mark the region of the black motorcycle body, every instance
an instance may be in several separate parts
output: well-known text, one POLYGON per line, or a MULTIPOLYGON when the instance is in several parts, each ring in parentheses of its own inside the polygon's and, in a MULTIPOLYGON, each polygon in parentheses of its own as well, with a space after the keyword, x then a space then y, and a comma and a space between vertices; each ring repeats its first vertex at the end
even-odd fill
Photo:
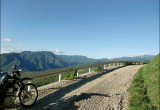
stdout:
POLYGON ((12 107, 13 106, 18 102, 19 103, 23 106, 25 107, 29 107, 33 105, 37 100, 38 96, 38 92, 36 87, 33 83, 32 85, 31 80, 33 79, 29 78, 20 78, 21 72, 22 71, 17 69, 17 65, 15 64, 13 67, 13 71, 10 73, 6 72, 4 73, 0 73, 0 108, 12 107), (26 84, 23 82, 26 80, 30 81, 26 84))

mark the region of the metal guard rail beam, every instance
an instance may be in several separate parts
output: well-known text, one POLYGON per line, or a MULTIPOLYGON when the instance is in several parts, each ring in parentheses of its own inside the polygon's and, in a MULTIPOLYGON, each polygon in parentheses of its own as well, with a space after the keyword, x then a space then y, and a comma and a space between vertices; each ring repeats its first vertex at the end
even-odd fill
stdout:
MULTIPOLYGON (((63 71, 62 68, 57 69, 53 70, 49 70, 41 72, 36 72, 38 73, 34 75, 36 76, 30 77, 34 79, 46 76, 51 76, 49 75, 55 76, 59 74, 65 74, 72 71, 73 69, 73 67, 66 67, 68 68, 63 68, 63 71), (40 73, 44 73, 42 72, 48 72, 48 74, 39 75, 40 73)), ((145 63, 143 62, 129 61, 111 61, 109 62, 104 62, 92 64, 84 65, 79 66, 79 69, 90 68, 88 67, 93 67, 101 65, 111 64, 118 63, 123 63, 125 66, 127 62, 131 62, 132 64, 136 63, 140 64, 141 63, 145 63)))

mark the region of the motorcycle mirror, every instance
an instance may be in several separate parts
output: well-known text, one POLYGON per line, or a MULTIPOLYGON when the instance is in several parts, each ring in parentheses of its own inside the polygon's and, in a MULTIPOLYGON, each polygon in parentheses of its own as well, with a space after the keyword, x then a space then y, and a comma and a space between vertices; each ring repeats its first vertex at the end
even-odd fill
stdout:
POLYGON ((17 65, 18 67, 20 64, 20 60, 17 65))
POLYGON ((12 68, 13 69, 15 69, 17 66, 15 63, 12 68))

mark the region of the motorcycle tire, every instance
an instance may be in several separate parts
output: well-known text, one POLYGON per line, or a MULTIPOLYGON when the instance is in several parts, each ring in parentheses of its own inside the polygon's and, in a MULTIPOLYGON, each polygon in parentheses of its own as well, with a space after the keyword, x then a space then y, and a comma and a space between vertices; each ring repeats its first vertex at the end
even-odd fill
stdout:
POLYGON ((26 84, 20 89, 19 98, 20 104, 24 107, 29 107, 33 105, 34 105, 34 104, 37 100, 38 96, 38 92, 36 86, 34 84, 30 83, 27 84, 26 84))

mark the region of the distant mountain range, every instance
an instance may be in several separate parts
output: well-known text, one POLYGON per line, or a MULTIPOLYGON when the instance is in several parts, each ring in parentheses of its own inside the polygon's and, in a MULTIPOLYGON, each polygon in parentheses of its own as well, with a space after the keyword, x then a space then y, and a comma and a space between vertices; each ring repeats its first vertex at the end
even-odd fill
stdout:
MULTIPOLYGON (((1 66, 0 71, 7 71, 11 70, 12 66, 19 61, 21 62, 19 68, 20 68, 24 71, 22 72, 36 71, 40 71, 52 69, 68 67, 72 66, 88 64, 93 63, 109 61, 113 60, 114 59, 109 59, 105 58, 101 59, 97 59, 89 58, 85 56, 75 55, 57 55, 51 52, 47 51, 42 51, 34 52, 28 51, 24 51, 20 53, 8 53, 0 54, 1 60, 0 58, 1 66)), ((146 55, 142 56, 132 57, 128 57, 114 58, 118 61, 149 61, 155 56, 153 55, 146 55)))
POLYGON ((117 61, 147 61, 147 62, 151 60, 156 56, 154 55, 141 55, 143 56, 139 56, 129 57, 124 57, 116 58, 117 61))

